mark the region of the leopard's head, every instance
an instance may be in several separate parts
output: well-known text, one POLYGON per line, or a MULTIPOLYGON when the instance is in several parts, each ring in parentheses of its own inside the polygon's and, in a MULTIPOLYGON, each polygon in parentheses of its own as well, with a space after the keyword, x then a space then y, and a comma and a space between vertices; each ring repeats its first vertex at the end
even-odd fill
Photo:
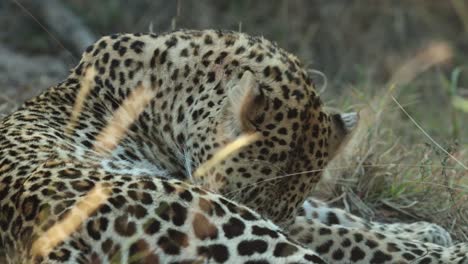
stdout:
POLYGON ((287 77, 282 80, 266 78, 263 72, 244 71, 235 78, 224 84, 228 91, 223 108, 216 120, 216 132, 217 148, 210 154, 210 158, 228 144, 245 135, 252 140, 233 154, 226 158, 198 177, 196 181, 205 187, 249 206, 280 225, 288 221, 319 180, 325 167, 345 141, 357 120, 357 114, 327 114, 323 109, 322 104, 306 72, 300 69, 293 73, 290 81, 287 77))

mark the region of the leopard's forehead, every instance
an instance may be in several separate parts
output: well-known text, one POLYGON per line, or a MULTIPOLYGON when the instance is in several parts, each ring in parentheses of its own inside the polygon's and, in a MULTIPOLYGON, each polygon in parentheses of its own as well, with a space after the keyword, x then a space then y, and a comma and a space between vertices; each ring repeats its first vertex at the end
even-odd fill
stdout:
POLYGON ((183 78, 186 85, 207 86, 236 77, 240 77, 244 71, 250 71, 254 73, 261 89, 272 100, 288 101, 291 106, 300 106, 312 100, 316 104, 320 104, 315 92, 311 79, 297 57, 278 47, 277 44, 262 37, 256 37, 237 32, 208 30, 202 31, 183 30, 160 35, 152 34, 118 34, 103 38, 87 49, 81 62, 74 71, 79 75, 83 75, 83 66, 94 64, 101 74, 107 72, 106 66, 109 70, 109 78, 113 81, 117 80, 119 84, 125 84, 132 79, 142 78, 136 73, 140 70, 151 72, 158 72, 160 76, 152 73, 151 77, 153 84, 163 85, 167 82, 174 83, 183 78), (127 72, 121 73, 121 66, 125 66, 127 72))

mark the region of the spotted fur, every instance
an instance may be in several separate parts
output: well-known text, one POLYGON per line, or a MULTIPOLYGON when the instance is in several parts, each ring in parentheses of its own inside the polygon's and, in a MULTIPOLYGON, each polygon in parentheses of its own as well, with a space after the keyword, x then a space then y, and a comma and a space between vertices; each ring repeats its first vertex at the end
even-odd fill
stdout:
POLYGON ((357 118, 355 114, 340 115, 326 113, 307 73, 297 58, 265 39, 239 33, 207 30, 203 31, 179 31, 161 35, 147 34, 126 34, 104 37, 88 48, 67 79, 29 101, 0 123, 0 236, 9 262, 54 263, 347 263, 468 263, 466 246, 461 245, 448 248, 398 235, 354 219, 357 224, 327 222, 313 215, 305 203, 306 215, 298 215, 299 208, 320 178, 322 170, 344 142, 357 118), (196 169, 212 159, 215 154, 240 136, 256 134, 253 141, 202 174, 195 173, 196 169))

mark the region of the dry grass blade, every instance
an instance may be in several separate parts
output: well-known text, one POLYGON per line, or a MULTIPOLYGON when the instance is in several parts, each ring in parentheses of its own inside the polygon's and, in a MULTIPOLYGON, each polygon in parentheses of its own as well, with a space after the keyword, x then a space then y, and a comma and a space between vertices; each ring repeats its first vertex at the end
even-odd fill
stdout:
POLYGON ((100 133, 96 138, 94 148, 98 153, 102 154, 111 152, 125 135, 128 129, 144 110, 147 105, 156 95, 156 90, 151 88, 148 86, 142 84, 133 90, 129 97, 124 101, 116 111, 108 124, 100 133))
POLYGON ((56 42, 63 50, 67 51, 70 55, 76 59, 73 55, 73 53, 64 46, 61 41, 58 40, 47 28, 47 27, 42 24, 32 13, 17 0, 12 0, 17 6, 21 8, 23 12, 24 12, 35 21, 35 23, 41 27, 48 35, 48 36, 56 42))
POLYGON ((96 74, 95 69, 91 67, 86 70, 84 77, 84 79, 81 84, 81 87, 78 93, 71 115, 70 120, 65 130, 65 133, 71 135, 78 121, 79 117, 81 113, 86 99, 91 90, 92 87, 91 83, 94 78, 96 74))
POLYGON ((106 201, 109 196, 110 188, 105 188, 100 184, 98 184, 72 208, 64 219, 54 225, 35 241, 32 246, 32 256, 47 256, 57 245, 63 241, 79 228, 79 227, 100 205, 106 201))
MULTIPOLYGON (((385 90, 374 98, 371 102, 376 102, 374 106, 367 107, 360 111, 360 121, 358 126, 355 130, 353 137, 348 143, 344 157, 350 156, 349 154, 353 155, 356 150, 356 146, 359 146, 368 136, 368 130, 371 126, 375 128, 379 127, 382 116, 387 110, 388 103, 390 102, 391 94, 398 94, 397 84, 400 87, 409 83, 413 80, 420 74, 426 71, 432 67, 444 63, 453 57, 453 50, 446 42, 434 42, 426 48, 417 53, 415 56, 405 61, 391 77, 389 88, 385 90)), ((338 158, 336 162, 340 162, 338 158)))
POLYGON ((399 68, 393 75, 390 82, 392 84, 404 85, 409 83, 413 80, 420 74, 424 72, 433 66, 441 64, 447 61, 453 57, 454 53, 452 48, 445 42, 435 42, 431 44, 426 48, 420 51, 417 55, 403 63, 399 68))
POLYGON ((468 4, 463 0, 452 0, 451 3, 454 8, 454 10, 457 14, 459 18, 462 22, 465 29, 465 32, 468 32, 468 4))
POLYGON ((466 170, 468 170, 468 167, 455 157, 446 150, 431 137, 414 119, 401 105, 396 99, 396 98, 392 96, 393 101, 395 102, 404 113, 414 124, 431 142, 441 150, 448 156, 458 163, 458 164, 466 170))
POLYGON ((250 144, 254 141, 258 139, 259 135, 256 133, 248 134, 242 135, 235 140, 224 147, 220 150, 210 159, 198 167, 196 171, 194 172, 193 176, 196 178, 207 173, 211 169, 231 155, 242 148, 250 144))

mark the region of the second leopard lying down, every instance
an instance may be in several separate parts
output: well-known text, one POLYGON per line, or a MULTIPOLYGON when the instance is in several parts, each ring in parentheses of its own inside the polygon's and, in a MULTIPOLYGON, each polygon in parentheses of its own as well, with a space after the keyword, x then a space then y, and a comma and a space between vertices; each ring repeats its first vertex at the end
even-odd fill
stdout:
POLYGON ((317 205, 314 201, 303 202, 320 178, 322 170, 342 145, 357 119, 356 114, 339 115, 326 113, 309 77, 297 58, 264 39, 239 33, 207 30, 203 31, 178 31, 162 35, 144 34, 127 34, 105 37, 89 48, 66 80, 24 104, 19 110, 2 120, 0 127, 0 236, 10 262, 59 263, 311 263, 468 263, 466 245, 450 246, 450 236, 435 225, 419 223, 408 231, 403 224, 394 226, 369 223, 338 210, 317 205), (193 172, 240 135, 253 135, 250 144, 199 175, 193 172), (297 214, 302 205, 305 213, 297 214), (395 236, 394 230, 405 231, 395 236))

